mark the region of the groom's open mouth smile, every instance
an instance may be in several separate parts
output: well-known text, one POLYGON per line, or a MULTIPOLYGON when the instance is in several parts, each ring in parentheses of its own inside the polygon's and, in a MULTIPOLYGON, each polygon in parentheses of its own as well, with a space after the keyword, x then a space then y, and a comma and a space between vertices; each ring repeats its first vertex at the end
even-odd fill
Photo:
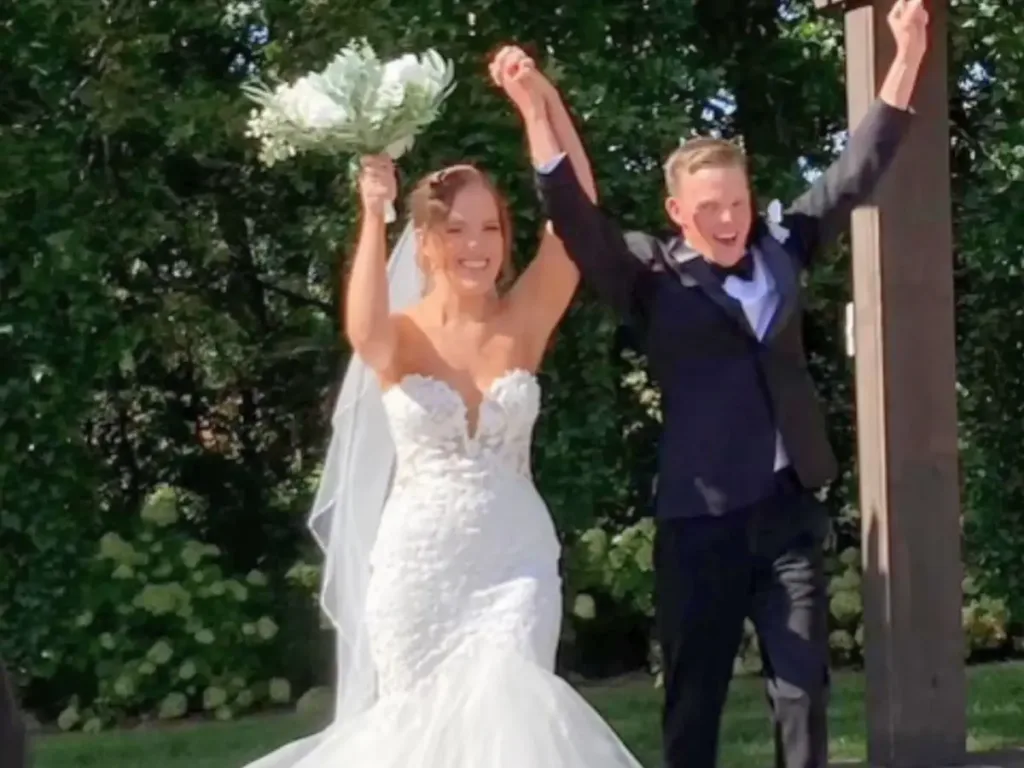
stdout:
POLYGON ((734 245, 737 241, 739 237, 735 234, 731 234, 727 235, 715 235, 714 238, 715 241, 723 245, 729 246, 734 245))

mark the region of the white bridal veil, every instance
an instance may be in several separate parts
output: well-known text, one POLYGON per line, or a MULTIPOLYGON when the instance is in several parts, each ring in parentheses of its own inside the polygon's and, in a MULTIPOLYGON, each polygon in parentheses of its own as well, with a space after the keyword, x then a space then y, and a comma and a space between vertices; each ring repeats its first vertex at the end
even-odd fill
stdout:
MULTIPOLYGON (((344 723, 372 706, 376 699, 376 674, 371 656, 365 616, 365 603, 370 573, 370 557, 394 472, 395 451, 381 397, 381 389, 373 371, 354 354, 346 371, 332 417, 332 435, 308 526, 324 554, 321 606, 336 631, 337 692, 334 724, 344 723)), ((390 310, 394 312, 408 307, 422 297, 424 281, 416 260, 415 233, 408 223, 387 263, 390 310)), ((288 745, 250 764, 248 768, 288 768, 301 760, 325 737, 322 733, 288 745)))

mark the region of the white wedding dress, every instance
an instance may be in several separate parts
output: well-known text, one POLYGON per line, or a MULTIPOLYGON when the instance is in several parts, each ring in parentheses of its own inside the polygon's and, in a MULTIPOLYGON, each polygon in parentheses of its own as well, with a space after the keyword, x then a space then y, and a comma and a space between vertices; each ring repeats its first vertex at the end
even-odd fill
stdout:
POLYGON ((553 670, 563 608, 559 565, 560 545, 549 512, 533 483, 530 470, 531 437, 539 409, 540 387, 534 375, 515 369, 498 378, 488 390, 474 421, 458 392, 441 380, 412 374, 384 393, 383 400, 397 454, 396 474, 372 553, 366 617, 378 682, 377 703, 353 719, 336 724, 307 744, 291 745, 257 762, 252 768, 287 764, 293 768, 641 768, 606 722, 553 670))

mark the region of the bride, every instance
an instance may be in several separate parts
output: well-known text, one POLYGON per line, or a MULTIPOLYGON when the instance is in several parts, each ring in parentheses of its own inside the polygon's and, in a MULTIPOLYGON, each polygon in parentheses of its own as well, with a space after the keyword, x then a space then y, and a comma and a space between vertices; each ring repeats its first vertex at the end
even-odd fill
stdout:
MULTIPOLYGON (((575 292, 579 276, 558 239, 546 227, 535 258, 517 281, 509 281, 511 236, 505 204, 486 176, 470 165, 453 166, 425 177, 410 197, 412 223, 386 265, 385 212, 397 194, 395 175, 389 159, 364 158, 360 182, 362 225, 345 302, 345 329, 355 352, 336 409, 332 443, 312 522, 327 555, 323 605, 338 630, 339 691, 334 724, 319 734, 284 747, 250 765, 254 768, 640 768, 607 724, 553 671, 562 615, 559 542, 547 508, 532 482, 529 462, 532 432, 541 401, 536 371, 552 333, 575 292)), ((560 97, 520 49, 506 47, 493 62, 490 73, 524 117, 546 114, 547 120, 527 120, 532 146, 566 152, 592 199, 596 195, 589 164, 560 97)))

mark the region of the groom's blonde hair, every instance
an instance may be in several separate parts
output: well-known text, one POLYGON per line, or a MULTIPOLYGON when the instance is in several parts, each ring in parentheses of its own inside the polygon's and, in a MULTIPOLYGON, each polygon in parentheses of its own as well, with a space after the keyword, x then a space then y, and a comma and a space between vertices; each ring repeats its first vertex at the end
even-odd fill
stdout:
POLYGON ((666 186, 671 196, 677 193, 679 179, 683 176, 692 174, 704 168, 739 167, 746 172, 748 165, 746 155, 741 147, 729 140, 710 137, 700 137, 688 140, 672 153, 663 165, 666 186))

